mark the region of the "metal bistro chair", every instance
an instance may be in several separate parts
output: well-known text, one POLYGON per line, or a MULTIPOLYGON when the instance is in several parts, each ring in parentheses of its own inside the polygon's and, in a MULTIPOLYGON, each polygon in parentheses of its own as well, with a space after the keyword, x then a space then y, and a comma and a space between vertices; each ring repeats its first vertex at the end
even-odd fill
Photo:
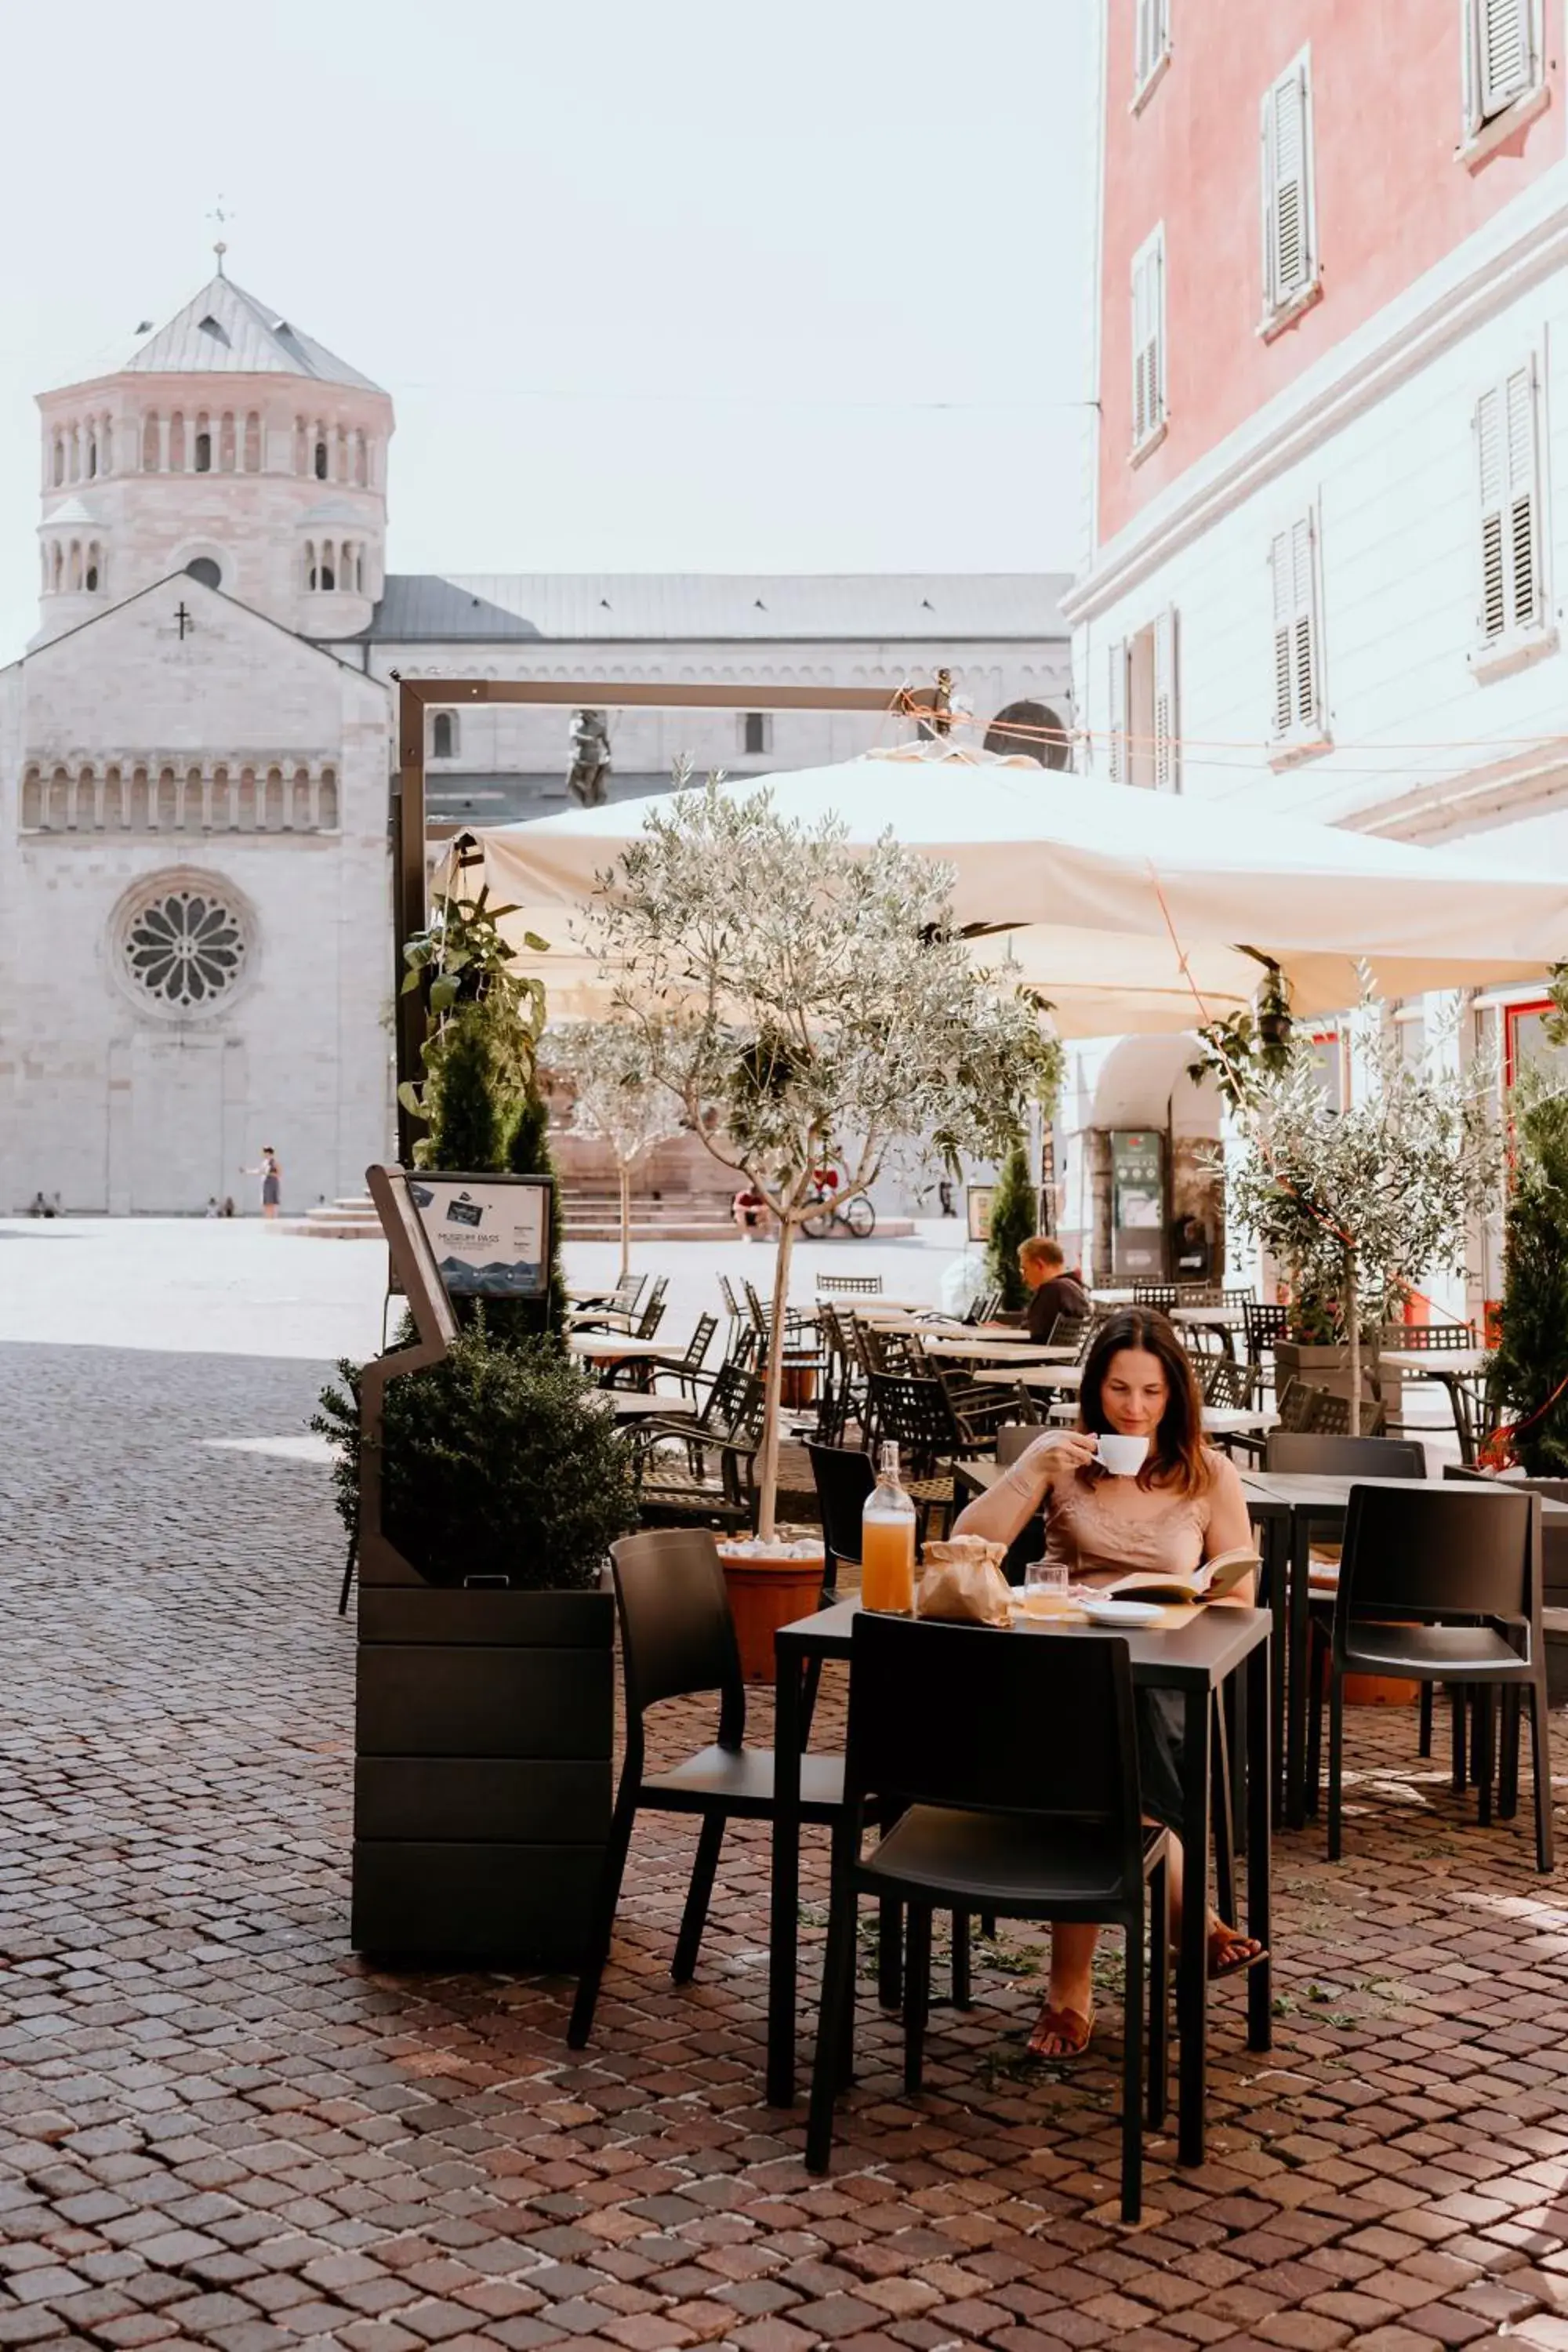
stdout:
POLYGON ((644 1519, 717 1525, 726 1530, 754 1529, 759 1498, 754 1482, 754 1460, 762 1428, 763 1400, 763 1381, 739 1364, 721 1366, 705 1403, 696 1419, 651 1417, 627 1433, 637 1447, 638 1505, 644 1519))
MULTIPOLYGON (((1478 1818, 1483 1828, 1490 1822, 1493 1761, 1493 1693, 1503 1694, 1505 1712, 1500 1816, 1512 1819, 1518 1804, 1517 1707, 1526 1696, 1530 1709, 1537 1868, 1544 1874, 1554 1866, 1545 1658, 1542 1622, 1542 1546, 1540 1496, 1492 1486, 1481 1491, 1447 1483, 1405 1488, 1357 1487, 1351 1497, 1331 1643, 1329 1685, 1328 1856, 1341 1859, 1342 1832, 1343 1683, 1346 1674, 1364 1674, 1473 1690, 1476 1696, 1478 1818)), ((1313 1705, 1310 1762, 1314 1780, 1321 1742, 1321 1698, 1313 1705)))
POLYGON ((939 1517, 944 1528, 955 1513, 955 1488, 950 1461, 963 1443, 941 1381, 932 1376, 918 1377, 875 1373, 868 1381, 868 1444, 891 1440, 900 1445, 901 1481, 917 1509, 922 1541, 930 1532, 932 1517, 939 1517))
POLYGON ((1167 1314, 1182 1301, 1177 1285, 1167 1283, 1136 1282, 1132 1285, 1134 1307, 1152 1308, 1167 1314))
POLYGON ((1038 1920, 1074 1920, 1121 1926, 1125 1939, 1121 2211, 1128 2222, 1141 2218, 1145 1972, 1148 1979, 1147 2108, 1152 2128, 1164 2120, 1168 2061, 1168 1830, 1142 1825, 1130 1655, 1124 1640, 1081 1643, 1044 1634, 1000 1639, 989 1629, 859 1616, 852 1646, 844 1806, 835 1819, 830 1915, 806 2143, 806 2166, 819 2175, 830 2167, 837 2090, 852 2065, 858 1905, 861 1895, 910 1906, 909 1955, 904 2000, 905 2089, 920 2092, 929 2001, 932 1910, 939 1907, 1038 1920), (868 1805, 872 1797, 904 1809, 873 1850, 863 1851, 868 1805))
POLYGON ((659 1356, 643 1360, 644 1368, 655 1385, 660 1373, 675 1377, 679 1395, 695 1406, 700 1402, 700 1385, 705 1377, 706 1358, 718 1325, 718 1317, 706 1313, 700 1315, 683 1355, 659 1356))
MULTIPOLYGON (((1221 1410, 1250 1411, 1257 1405, 1258 1368, 1222 1356, 1206 1360, 1201 1382, 1203 1404, 1221 1410)), ((1251 1458, 1265 1452, 1264 1432, 1226 1432, 1216 1442, 1226 1448, 1239 1447, 1251 1458)))
POLYGON ((1277 1343, 1289 1336, 1289 1310, 1281 1305, 1261 1303, 1248 1297, 1239 1302, 1242 1307, 1244 1352, 1247 1362, 1258 1369, 1260 1386, 1276 1387, 1274 1352, 1277 1343))
POLYGON ((585 1303, 574 1318, 574 1328, 579 1329, 631 1332, 639 1299, 648 1281, 647 1275, 628 1274, 622 1276, 612 1292, 598 1301, 585 1303))
MULTIPOLYGON (((1349 1398, 1292 1379, 1278 1400, 1278 1433, 1331 1437, 1350 1436, 1351 1410, 1349 1398)), ((1381 1404, 1363 1403, 1361 1436, 1382 1437, 1386 1432, 1386 1409, 1381 1404)))
POLYGON ((848 1317, 841 1318, 836 1308, 825 1301, 818 1307, 818 1322, 823 1349, 823 1370, 821 1373, 817 1412, 816 1441, 823 1445, 841 1446, 850 1418, 859 1419, 863 1409, 863 1378, 853 1328, 848 1317))
POLYGON ((884 1286, 883 1276, 879 1275, 848 1275, 829 1273, 817 1276, 816 1286, 819 1296, 881 1296, 884 1286))

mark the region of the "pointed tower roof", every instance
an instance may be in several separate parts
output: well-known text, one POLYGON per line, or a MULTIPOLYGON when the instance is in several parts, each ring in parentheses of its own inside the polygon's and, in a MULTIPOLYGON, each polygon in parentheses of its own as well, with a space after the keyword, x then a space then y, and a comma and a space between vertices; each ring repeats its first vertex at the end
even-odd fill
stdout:
POLYGON ((276 373, 379 391, 383 388, 300 331, 283 316, 239 289, 220 271, 167 325, 142 345, 126 364, 130 372, 165 373, 276 373))

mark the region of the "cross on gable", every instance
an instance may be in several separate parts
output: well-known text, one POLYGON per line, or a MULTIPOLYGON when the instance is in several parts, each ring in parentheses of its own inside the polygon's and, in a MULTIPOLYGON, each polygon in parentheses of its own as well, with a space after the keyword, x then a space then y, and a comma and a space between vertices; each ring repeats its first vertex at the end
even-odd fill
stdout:
POLYGON ((194 617, 188 611, 182 600, 176 610, 175 618, 177 623, 180 640, 183 641, 189 628, 194 629, 194 617))

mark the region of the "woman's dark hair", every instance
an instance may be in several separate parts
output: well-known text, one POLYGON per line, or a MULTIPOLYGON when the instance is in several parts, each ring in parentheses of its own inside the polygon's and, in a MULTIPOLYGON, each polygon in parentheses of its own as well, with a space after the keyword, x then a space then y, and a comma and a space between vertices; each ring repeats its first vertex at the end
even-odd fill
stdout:
POLYGON ((1114 1356, 1125 1350, 1142 1350, 1157 1358, 1165 1375, 1169 1397, 1150 1454, 1139 1474, 1140 1486, 1168 1486, 1187 1496, 1206 1491, 1213 1475, 1203 1434, 1201 1393, 1192 1362, 1169 1319, 1158 1311, 1135 1307, 1112 1314, 1097 1332, 1085 1362, 1079 1391, 1079 1427, 1094 1435, 1110 1432, 1111 1426, 1102 1402, 1103 1384, 1114 1356))

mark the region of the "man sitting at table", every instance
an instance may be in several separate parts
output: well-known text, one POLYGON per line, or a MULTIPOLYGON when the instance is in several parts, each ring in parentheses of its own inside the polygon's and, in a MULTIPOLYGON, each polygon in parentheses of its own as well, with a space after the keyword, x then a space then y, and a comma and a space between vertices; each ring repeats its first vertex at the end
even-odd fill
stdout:
POLYGON ((1047 1341, 1058 1317, 1087 1317, 1092 1309, 1089 1295, 1076 1276, 1066 1272, 1063 1248, 1048 1236, 1035 1235, 1019 1245, 1018 1259, 1023 1278, 1031 1294, 1024 1318, 1030 1339, 1047 1341))

